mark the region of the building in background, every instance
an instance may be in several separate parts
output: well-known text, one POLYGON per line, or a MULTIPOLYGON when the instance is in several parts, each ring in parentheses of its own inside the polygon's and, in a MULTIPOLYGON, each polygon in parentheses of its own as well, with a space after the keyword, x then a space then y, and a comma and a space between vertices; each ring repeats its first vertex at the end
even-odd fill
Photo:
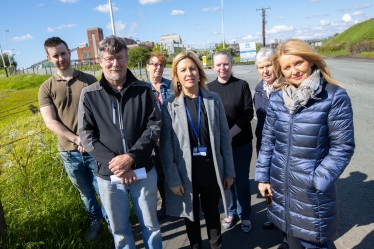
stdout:
POLYGON ((103 34, 103 30, 100 28, 88 28, 87 31, 88 44, 84 42, 79 44, 79 45, 77 49, 78 60, 85 62, 89 62, 91 63, 96 62, 97 64, 98 56, 98 43, 104 38, 103 34))
POLYGON ((183 49, 190 49, 192 48, 188 45, 184 45, 182 42, 182 40, 179 34, 174 34, 168 35, 170 34, 162 36, 161 36, 160 40, 160 44, 165 48, 167 49, 169 55, 172 54, 174 54, 183 49))

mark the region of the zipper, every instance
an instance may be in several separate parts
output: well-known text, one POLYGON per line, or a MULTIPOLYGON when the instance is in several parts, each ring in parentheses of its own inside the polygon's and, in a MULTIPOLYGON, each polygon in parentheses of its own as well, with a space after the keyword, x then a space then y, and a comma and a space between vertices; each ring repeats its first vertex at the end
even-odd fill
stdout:
MULTIPOLYGON (((297 107, 293 114, 291 114, 291 121, 289 124, 289 128, 290 134, 288 140, 288 151, 285 174, 286 179, 285 184, 286 182, 285 186, 286 208, 286 224, 290 224, 290 219, 289 210, 290 200, 288 192, 289 182, 289 167, 291 151, 291 146, 293 131, 292 126, 293 128, 294 119, 296 112, 302 107, 297 107)), ((290 226, 287 226, 286 229, 287 232, 285 233, 289 234, 290 232, 290 226)))
POLYGON ((115 100, 112 99, 111 105, 112 107, 112 120, 113 124, 116 124, 116 112, 117 106, 115 100))
MULTIPOLYGON (((127 151, 126 146, 125 136, 125 133, 123 125, 123 118, 122 113, 121 106, 116 98, 117 108, 118 106, 117 111, 119 124, 121 139, 122 141, 123 153, 124 155, 127 151)), ((122 101, 122 96, 121 99, 122 101)))

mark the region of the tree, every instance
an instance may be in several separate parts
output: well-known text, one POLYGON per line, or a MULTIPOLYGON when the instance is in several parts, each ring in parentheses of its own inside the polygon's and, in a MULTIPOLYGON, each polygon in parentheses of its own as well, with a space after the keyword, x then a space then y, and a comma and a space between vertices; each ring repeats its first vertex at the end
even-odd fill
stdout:
POLYGON ((223 49, 223 42, 222 42, 220 43, 215 44, 215 48, 217 52, 218 51, 224 50, 232 54, 233 56, 233 54, 232 47, 231 49, 227 43, 224 43, 225 45, 223 49))
POLYGON ((256 42, 256 52, 258 52, 262 47, 262 43, 258 42, 256 42))
POLYGON ((162 44, 156 43, 153 48, 152 51, 153 52, 157 52, 161 53, 166 59, 168 56, 168 51, 162 44))
MULTIPOLYGON (((8 54, 6 53, 4 53, 2 54, 7 68, 9 68, 9 61, 8 54)), ((16 69, 17 68, 17 64, 19 64, 15 61, 14 56, 15 55, 10 55, 10 58, 12 62, 12 67, 13 65, 16 69)), ((4 68, 3 61, 1 57, 0 60, 0 68, 4 68)))
POLYGON ((143 67, 145 66, 147 61, 149 58, 151 53, 149 49, 145 47, 137 46, 139 47, 136 47, 129 49, 129 60, 128 67, 132 68, 134 67, 138 67, 138 62, 141 62, 143 67))

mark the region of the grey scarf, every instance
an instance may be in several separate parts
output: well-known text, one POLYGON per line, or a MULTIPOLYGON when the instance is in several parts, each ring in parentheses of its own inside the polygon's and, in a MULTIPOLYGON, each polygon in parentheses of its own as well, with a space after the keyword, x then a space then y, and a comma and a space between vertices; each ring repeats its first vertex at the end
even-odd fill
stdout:
POLYGON ((290 111, 292 115, 296 109, 300 106, 305 106, 311 98, 314 99, 319 99, 314 96, 315 91, 319 88, 320 82, 320 70, 317 69, 299 85, 298 89, 294 85, 288 84, 283 85, 282 88, 284 102, 286 106, 290 111))

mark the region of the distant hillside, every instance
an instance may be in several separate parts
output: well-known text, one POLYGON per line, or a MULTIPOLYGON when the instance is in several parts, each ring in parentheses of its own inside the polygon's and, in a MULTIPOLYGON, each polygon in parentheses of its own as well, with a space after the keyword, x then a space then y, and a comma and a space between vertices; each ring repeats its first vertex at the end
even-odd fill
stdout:
POLYGON ((325 54, 334 53, 338 55, 340 54, 344 55, 351 54, 361 54, 374 53, 374 18, 368 20, 354 25, 342 33, 333 37, 322 42, 322 46, 319 48, 319 52, 325 54))

